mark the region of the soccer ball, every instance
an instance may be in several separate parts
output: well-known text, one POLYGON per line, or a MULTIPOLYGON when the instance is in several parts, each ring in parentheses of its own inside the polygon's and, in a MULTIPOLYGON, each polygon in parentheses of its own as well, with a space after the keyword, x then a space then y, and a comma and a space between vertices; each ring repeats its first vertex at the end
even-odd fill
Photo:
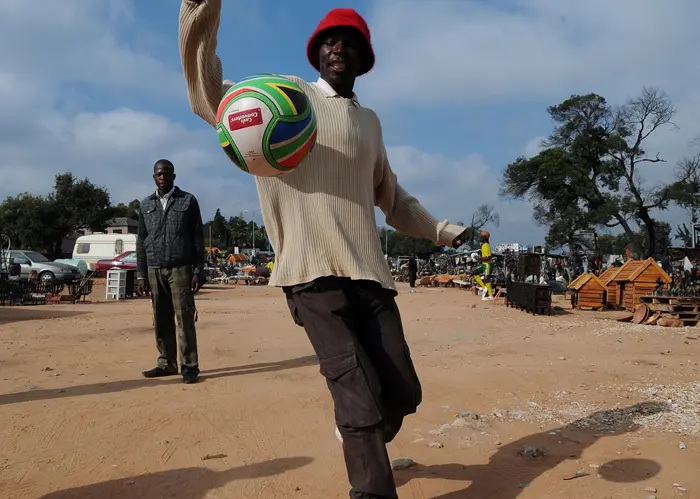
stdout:
POLYGON ((231 161, 240 169, 253 175, 267 177, 284 175, 294 170, 312 150, 316 142, 317 132, 317 120, 309 99, 299 86, 289 79, 273 74, 250 76, 231 87, 224 96, 217 110, 217 131, 221 145, 231 161))

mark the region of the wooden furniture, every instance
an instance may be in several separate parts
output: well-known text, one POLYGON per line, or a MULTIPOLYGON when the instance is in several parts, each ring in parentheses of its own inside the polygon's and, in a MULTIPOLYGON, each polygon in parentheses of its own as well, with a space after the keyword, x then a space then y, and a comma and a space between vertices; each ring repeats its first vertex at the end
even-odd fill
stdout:
POLYGON ((551 286, 539 284, 512 281, 507 283, 506 292, 506 306, 513 307, 535 314, 546 314, 551 315, 552 311, 552 291, 551 286))
POLYGON ((537 254, 520 254, 518 260, 518 273, 520 280, 525 281, 529 276, 534 276, 537 283, 541 272, 541 255, 537 254))
POLYGON ((605 297, 607 288, 603 282, 596 276, 592 273, 587 273, 580 276, 569 284, 568 289, 572 290, 572 307, 580 309, 583 308, 590 308, 596 310, 602 309, 605 305, 605 297))

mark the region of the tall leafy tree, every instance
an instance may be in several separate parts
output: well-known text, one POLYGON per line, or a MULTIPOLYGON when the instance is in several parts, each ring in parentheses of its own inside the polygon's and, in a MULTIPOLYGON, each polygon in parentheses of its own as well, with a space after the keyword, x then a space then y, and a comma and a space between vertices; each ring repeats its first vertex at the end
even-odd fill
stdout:
POLYGON ((652 217, 653 210, 664 210, 689 189, 690 175, 680 173, 669 183, 652 187, 645 186, 640 175, 640 166, 645 163, 666 163, 660 154, 648 155, 645 149, 645 142, 660 129, 673 126, 674 107, 665 93, 655 88, 644 88, 640 95, 617 107, 609 105, 603 97, 596 94, 574 95, 559 105, 549 107, 548 112, 555 125, 552 133, 544 144, 545 149, 533 158, 520 157, 505 168, 502 195, 519 199, 528 199, 534 202, 537 222, 549 227, 548 240, 553 245, 575 245, 575 234, 598 228, 617 228, 623 231, 633 251, 639 255, 654 256, 659 249, 657 233, 658 221, 652 217))
POLYGON ((26 193, 6 198, 0 205, 0 231, 10 238, 13 248, 32 250, 44 253, 52 252, 54 243, 60 234, 60 229, 57 228, 58 214, 54 208, 54 203, 45 197, 26 193))

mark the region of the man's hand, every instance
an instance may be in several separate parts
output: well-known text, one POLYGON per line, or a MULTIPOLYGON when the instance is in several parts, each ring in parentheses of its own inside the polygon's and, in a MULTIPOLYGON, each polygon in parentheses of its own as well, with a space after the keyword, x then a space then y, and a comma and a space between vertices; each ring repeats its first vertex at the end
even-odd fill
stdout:
POLYGON ((192 292, 196 294, 202 287, 203 285, 203 276, 200 274, 194 274, 192 278, 191 284, 191 288, 192 292))
POLYGON ((456 249, 460 247, 464 242, 466 238, 467 232, 466 228, 458 237, 454 239, 452 244, 454 249, 456 249))
POLYGON ((146 279, 140 278, 142 279, 138 279, 138 283, 137 287, 139 295, 141 295, 141 296, 145 295, 150 291, 149 286, 147 279, 146 279))

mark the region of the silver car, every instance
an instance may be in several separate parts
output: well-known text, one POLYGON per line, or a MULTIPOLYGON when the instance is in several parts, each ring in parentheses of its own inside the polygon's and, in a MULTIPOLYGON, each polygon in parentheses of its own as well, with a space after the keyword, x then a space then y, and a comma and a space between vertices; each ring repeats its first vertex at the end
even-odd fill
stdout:
POLYGON ((19 264, 21 267, 21 280, 28 280, 32 272, 35 270, 39 280, 46 283, 55 281, 69 283, 81 277, 78 267, 62 263, 53 262, 40 253, 34 251, 18 250, 11 250, 5 254, 9 256, 9 263, 19 264))

